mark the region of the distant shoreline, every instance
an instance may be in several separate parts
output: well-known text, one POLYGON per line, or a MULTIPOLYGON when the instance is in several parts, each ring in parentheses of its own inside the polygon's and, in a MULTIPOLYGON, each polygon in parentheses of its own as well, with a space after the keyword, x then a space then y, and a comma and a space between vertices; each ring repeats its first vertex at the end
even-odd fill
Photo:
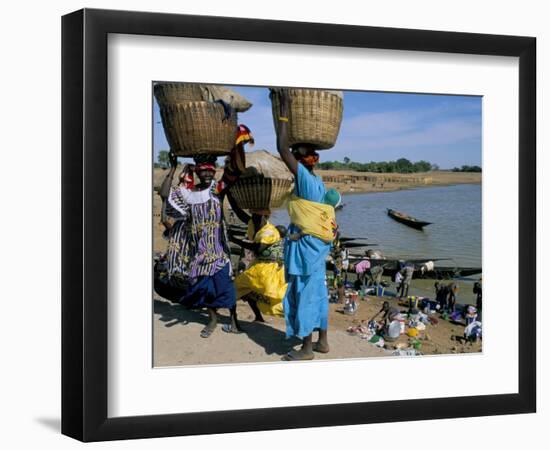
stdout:
MULTIPOLYGON (((316 170, 315 173, 322 178, 326 187, 336 189, 343 195, 383 192, 393 192, 401 190, 470 184, 482 184, 482 173, 468 172, 456 172, 438 171, 408 174, 378 173, 338 170, 316 170)), ((158 188, 167 173, 166 169, 154 168, 154 187, 158 188)), ((222 170, 218 168, 218 178, 221 177, 222 170)), ((178 167, 178 174, 181 169, 178 167)))
POLYGON ((363 193, 388 192, 421 188, 425 188, 466 184, 481 184, 482 180, 482 173, 460 172, 452 172, 436 171, 432 172, 411 174, 371 173, 351 171, 319 170, 315 173, 322 177, 327 188, 334 188, 344 195, 363 193))

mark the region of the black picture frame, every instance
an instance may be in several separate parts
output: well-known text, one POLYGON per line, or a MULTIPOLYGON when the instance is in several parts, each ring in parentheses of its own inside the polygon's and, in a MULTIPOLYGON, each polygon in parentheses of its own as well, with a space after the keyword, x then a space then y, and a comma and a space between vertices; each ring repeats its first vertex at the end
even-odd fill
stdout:
POLYGON ((250 431, 509 414, 536 412, 536 406, 536 282, 536 38, 528 37, 447 32, 233 18, 84 9, 62 17, 62 433, 83 441, 91 441, 250 431), (518 393, 462 397, 322 405, 111 418, 107 417, 108 382, 107 377, 107 275, 108 271, 107 216, 107 36, 111 33, 248 41, 489 55, 515 56, 519 58, 519 274, 519 380, 518 393))

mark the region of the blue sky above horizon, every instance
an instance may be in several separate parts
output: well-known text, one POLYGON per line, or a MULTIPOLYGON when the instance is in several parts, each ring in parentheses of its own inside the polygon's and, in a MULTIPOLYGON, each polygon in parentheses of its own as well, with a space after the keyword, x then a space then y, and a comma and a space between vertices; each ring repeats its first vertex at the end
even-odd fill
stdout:
MULTIPOLYGON (((339 136, 334 148, 320 152, 321 161, 337 160, 341 161, 346 157, 358 162, 395 160, 403 157, 413 161, 426 160, 445 169, 467 165, 481 165, 482 111, 482 98, 477 96, 389 93, 384 92, 344 91, 344 114, 339 136)), ((251 130, 256 140, 254 150, 263 149, 276 153, 276 143, 268 88, 228 86, 245 96, 253 105, 249 111, 239 114, 238 122, 246 124, 251 130)), ((158 106, 155 99, 153 120, 154 134, 153 144, 155 161, 159 151, 169 149, 162 126, 158 106)))

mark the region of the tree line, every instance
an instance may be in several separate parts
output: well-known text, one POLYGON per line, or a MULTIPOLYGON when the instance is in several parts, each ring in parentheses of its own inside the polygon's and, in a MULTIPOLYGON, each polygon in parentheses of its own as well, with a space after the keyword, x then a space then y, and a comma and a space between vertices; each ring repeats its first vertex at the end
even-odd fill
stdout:
POLYGON ((362 172, 391 173, 406 173, 427 172, 433 170, 439 170, 438 166, 427 161, 421 160, 416 162, 412 162, 405 158, 401 158, 395 161, 383 161, 377 162, 373 161, 366 163, 353 162, 347 157, 342 161, 330 161, 318 163, 317 166, 319 169, 334 170, 352 170, 362 172))
POLYGON ((464 165, 459 168, 457 167, 456 167, 450 170, 452 171, 455 172, 482 172, 482 168, 481 167, 476 165, 472 166, 466 165, 464 165))
MULTIPOLYGON (((349 170, 361 172, 390 173, 410 173, 427 172, 436 170, 440 170, 438 165, 424 160, 413 162, 405 158, 401 158, 394 161, 384 161, 378 162, 372 161, 367 163, 363 163, 351 161, 349 157, 345 157, 342 161, 331 161, 321 162, 317 164, 317 168, 328 170, 349 170)), ((169 152, 166 150, 160 150, 157 156, 157 160, 154 164, 155 168, 169 168, 169 152)), ((460 168, 456 167, 450 170, 456 172, 482 172, 481 167, 477 166, 462 165, 460 168)))

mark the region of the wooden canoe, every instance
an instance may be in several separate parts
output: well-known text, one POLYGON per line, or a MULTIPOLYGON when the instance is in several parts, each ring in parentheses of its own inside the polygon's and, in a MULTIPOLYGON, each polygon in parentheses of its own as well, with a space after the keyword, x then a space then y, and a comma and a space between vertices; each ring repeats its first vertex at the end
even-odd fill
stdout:
POLYGON ((425 226, 432 224, 430 222, 422 221, 404 213, 391 209, 387 209, 388 216, 397 221, 403 224, 421 231, 425 226))

